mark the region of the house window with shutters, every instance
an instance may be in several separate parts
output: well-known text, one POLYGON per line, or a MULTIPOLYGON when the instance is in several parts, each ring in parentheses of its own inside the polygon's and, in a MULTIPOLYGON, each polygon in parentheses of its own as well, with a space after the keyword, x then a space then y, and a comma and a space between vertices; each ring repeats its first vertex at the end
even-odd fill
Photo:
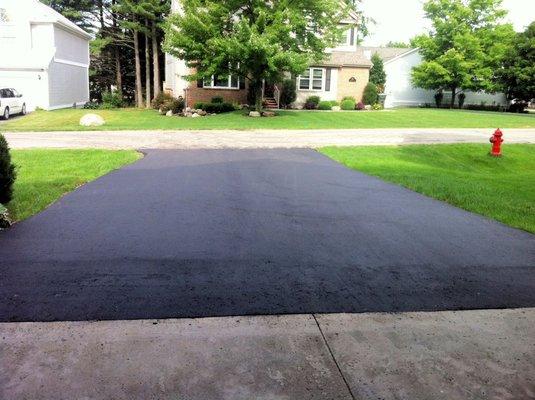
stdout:
POLYGON ((321 68, 310 68, 298 77, 300 90, 319 91, 323 91, 325 86, 325 69, 321 68))

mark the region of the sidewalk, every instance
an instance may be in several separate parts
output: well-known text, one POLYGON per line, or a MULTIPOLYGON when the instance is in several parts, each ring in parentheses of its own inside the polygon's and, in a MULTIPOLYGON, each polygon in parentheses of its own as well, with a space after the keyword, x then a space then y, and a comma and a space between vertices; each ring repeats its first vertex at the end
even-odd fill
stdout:
MULTIPOLYGON (((302 130, 298 131, 286 130, 230 131, 223 130, 219 131, 85 131, 63 132, 28 132, 4 133, 12 149, 20 149, 37 147, 44 148, 91 148, 114 149, 211 149, 234 148, 316 148, 326 146, 395 145, 457 143, 488 143, 493 131, 492 129, 366 129, 362 130, 302 130)), ((535 129, 504 129, 505 143, 535 143, 535 129)))
POLYGON ((0 398, 9 399, 188 399, 194 400, 309 399, 421 399, 448 400, 452 399, 535 398, 535 309, 392 314, 352 314, 239 317, 150 321, 70 322, 46 323, 0 323, 0 398))

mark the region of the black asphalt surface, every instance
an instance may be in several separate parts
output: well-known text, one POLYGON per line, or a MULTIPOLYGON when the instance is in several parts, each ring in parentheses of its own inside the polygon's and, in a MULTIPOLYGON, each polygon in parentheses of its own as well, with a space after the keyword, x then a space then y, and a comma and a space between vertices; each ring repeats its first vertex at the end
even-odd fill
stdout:
POLYGON ((535 307, 535 236, 503 225, 343 167, 312 150, 154 150, 137 163, 114 172, 66 196, 44 212, 0 234, 0 321, 32 321, 170 318, 262 314, 408 311, 535 307))

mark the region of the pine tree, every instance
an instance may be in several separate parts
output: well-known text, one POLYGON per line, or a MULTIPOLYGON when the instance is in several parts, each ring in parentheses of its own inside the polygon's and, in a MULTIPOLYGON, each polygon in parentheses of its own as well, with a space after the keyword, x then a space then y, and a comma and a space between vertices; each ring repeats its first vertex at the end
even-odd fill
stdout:
POLYGON ((381 93, 384 91, 384 86, 386 83, 386 74, 384 68, 384 64, 382 58, 375 52, 371 59, 373 66, 370 71, 370 76, 369 81, 377 86, 378 91, 381 93))

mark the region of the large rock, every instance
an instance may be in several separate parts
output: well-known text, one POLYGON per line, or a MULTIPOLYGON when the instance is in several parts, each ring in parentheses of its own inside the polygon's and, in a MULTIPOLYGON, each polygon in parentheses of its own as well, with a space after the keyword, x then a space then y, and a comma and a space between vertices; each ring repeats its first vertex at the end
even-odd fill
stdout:
POLYGON ((171 110, 169 110, 165 115, 169 117, 172 117, 173 115, 173 111, 171 110))
POLYGON ((275 117, 276 115, 276 113, 271 111, 264 111, 262 114, 263 117, 275 117))
POLYGON ((80 125, 86 127, 88 127, 101 126, 105 124, 105 120, 99 115, 95 114, 85 114, 80 120, 80 125))
POLYGON ((341 111, 341 107, 339 106, 334 106, 330 109, 333 111, 337 111, 335 112, 341 111))
POLYGON ((256 117, 254 118, 260 117, 261 117, 261 116, 260 112, 256 111, 251 111, 249 114, 250 117, 256 117))

